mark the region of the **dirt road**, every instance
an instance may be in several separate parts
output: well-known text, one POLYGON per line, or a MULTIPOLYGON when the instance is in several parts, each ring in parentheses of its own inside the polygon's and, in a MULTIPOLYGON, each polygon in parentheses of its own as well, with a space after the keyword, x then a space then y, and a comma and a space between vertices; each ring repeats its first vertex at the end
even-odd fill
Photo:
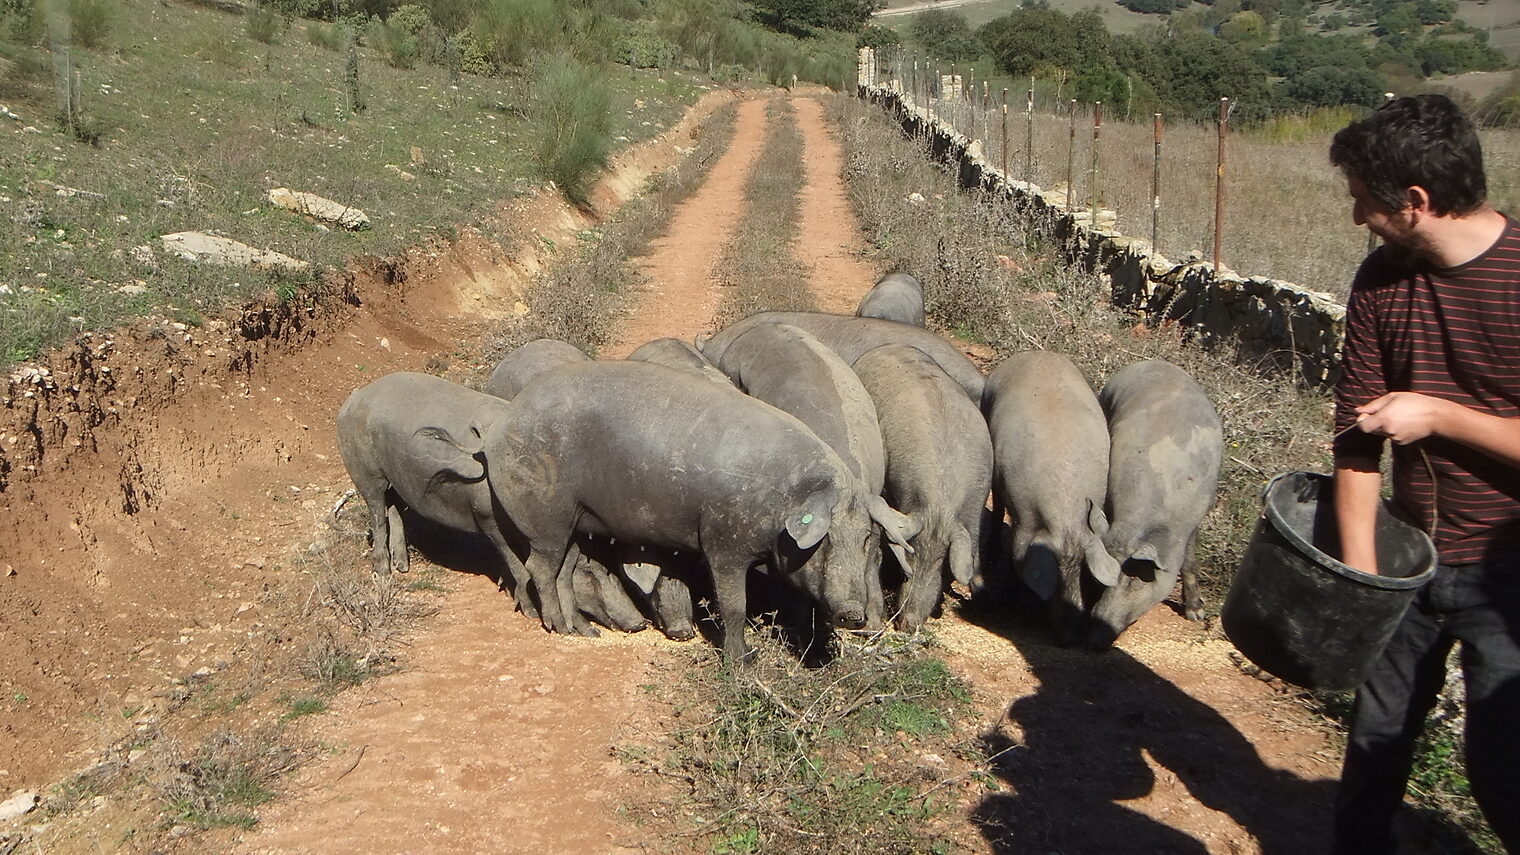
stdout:
MULTIPOLYGON (((380 271, 357 281, 363 306, 274 341, 243 374, 217 369, 239 345, 214 330, 176 330, 150 336, 118 336, 114 345, 152 372, 179 371, 180 392, 106 414, 82 448, 41 458, 39 473, 4 492, 0 553, 19 573, 0 579, 0 676, 0 689, 13 698, 0 732, 0 793, 57 780, 132 728, 137 709, 155 707, 167 681, 203 669, 209 674, 271 642, 258 614, 266 597, 306 586, 295 561, 348 483, 335 451, 331 418, 348 391, 383 373, 455 358, 486 330, 481 304, 511 304, 534 260, 504 258, 468 236, 449 253, 412 258, 403 287, 380 271)), ((246 853, 474 852, 591 853, 680 852, 696 843, 654 841, 618 818, 618 806, 652 784, 625 771, 612 752, 622 733, 662 709, 641 688, 673 644, 653 633, 589 639, 548 636, 481 575, 450 573, 450 594, 412 640, 403 671, 341 694, 327 712, 302 720, 325 754, 296 773, 235 848, 246 853)), ((1141 621, 1107 657, 1060 650, 1021 630, 973 624, 950 611, 936 626, 952 666, 974 683, 990 737, 1010 741, 994 768, 1000 789, 968 798, 963 837, 983 851, 1270 853, 1317 849, 1323 841, 1335 754, 1297 708, 1231 664, 1229 644, 1163 608, 1141 621)), ((744 179, 764 141, 764 102, 740 104, 733 142, 643 264, 652 283, 606 355, 620 356, 651 337, 707 332, 716 303, 709 274, 743 209, 744 179)), ((802 228, 815 297, 826 309, 848 311, 875 278, 843 191, 840 148, 815 97, 793 96, 808 164, 802 228)), ((658 169, 685 127, 624 160, 619 186, 635 186, 628 173, 658 169)), ((530 220, 567 234, 585 225, 547 199, 530 220)), ((126 383, 100 393, 101 411, 122 395, 126 383)))

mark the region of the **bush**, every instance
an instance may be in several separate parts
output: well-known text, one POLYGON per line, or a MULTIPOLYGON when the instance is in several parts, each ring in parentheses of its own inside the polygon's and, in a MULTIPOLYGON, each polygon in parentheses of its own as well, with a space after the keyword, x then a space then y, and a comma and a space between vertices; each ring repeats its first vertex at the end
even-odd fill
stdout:
POLYGON ((613 47, 613 58, 616 62, 638 68, 658 68, 676 65, 680 56, 679 47, 656 32, 653 22, 641 21, 627 28, 619 37, 613 47))
POLYGON ((523 66, 533 55, 548 51, 558 44, 561 25, 561 16, 553 0, 483 0, 472 21, 472 32, 484 54, 490 61, 499 66, 523 66))
POLYGON ((68 4, 68 13, 72 20, 72 39, 74 43, 87 48, 96 48, 103 44, 115 21, 115 5, 109 0, 71 0, 68 4))
POLYGON ((245 8, 245 30, 250 37, 256 41, 265 44, 273 44, 281 29, 282 21, 280 16, 274 7, 261 3, 253 3, 245 8))
POLYGON ((590 177, 606 162, 611 140, 610 93, 597 71, 571 58, 560 56, 545 61, 534 85, 535 117, 542 136, 537 151, 538 164, 546 176, 557 184, 567 199, 576 204, 587 203, 590 177))
POLYGON ((315 22, 308 22, 305 27, 306 40, 311 44, 330 51, 336 52, 342 49, 344 39, 340 26, 315 22))

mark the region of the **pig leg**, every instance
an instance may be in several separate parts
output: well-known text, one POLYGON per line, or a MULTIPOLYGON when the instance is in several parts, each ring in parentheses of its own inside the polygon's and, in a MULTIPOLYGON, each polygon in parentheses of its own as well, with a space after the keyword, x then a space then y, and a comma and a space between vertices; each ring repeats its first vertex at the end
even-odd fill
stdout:
POLYGON ((356 486, 369 511, 370 523, 372 573, 378 577, 386 577, 391 573, 391 567, 388 492, 388 485, 382 478, 371 482, 366 479, 367 483, 356 486))
POLYGON ((515 600, 520 611, 531 619, 541 619, 541 614, 533 600, 533 594, 529 585, 530 578, 522 561, 510 547, 500 527, 494 517, 477 518, 477 527, 493 545, 505 564, 511 581, 510 593, 515 600))
POLYGON ((409 556, 402 517, 399 507, 395 505, 389 505, 386 510, 387 531, 387 539, 390 567, 393 571, 403 573, 409 572, 409 556))
POLYGON ((663 633, 672 640, 687 641, 696 635, 693 619, 694 612, 691 591, 685 581, 668 574, 662 574, 657 582, 652 598, 652 604, 663 633))
POLYGON ((745 632, 747 617, 746 569, 741 562, 727 562, 711 561, 715 595, 718 605, 723 635, 722 645, 726 659, 732 664, 741 665, 753 659, 754 651, 745 641, 745 632))
POLYGON ((1193 539, 1190 538, 1186 548, 1185 557, 1181 572, 1182 593, 1185 618, 1189 620, 1200 621, 1204 619, 1204 611, 1200 585, 1197 576, 1196 563, 1193 558, 1193 539))
POLYGON ((538 598, 540 619, 546 630, 557 633, 572 634, 575 630, 574 624, 566 618, 566 611, 563 607, 565 598, 569 600, 573 609, 573 580, 568 573, 564 574, 567 578, 568 597, 562 597, 558 579, 568 551, 568 544, 552 551, 534 543, 524 567, 538 598))

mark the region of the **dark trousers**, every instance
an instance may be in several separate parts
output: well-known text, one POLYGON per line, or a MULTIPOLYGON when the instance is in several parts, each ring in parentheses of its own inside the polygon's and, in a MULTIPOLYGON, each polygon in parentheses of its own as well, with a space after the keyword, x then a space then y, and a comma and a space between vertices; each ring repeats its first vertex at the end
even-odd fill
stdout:
POLYGON ((1358 689, 1345 762, 1336 801, 1335 844, 1336 855, 1388 855, 1395 852, 1391 821, 1404 796, 1417 738, 1444 682, 1448 654, 1454 642, 1462 642, 1460 657, 1467 692, 1466 761, 1470 786, 1489 824, 1510 852, 1520 855, 1520 642, 1520 566, 1480 564, 1457 567, 1441 566, 1430 583, 1422 588, 1366 682, 1358 689))

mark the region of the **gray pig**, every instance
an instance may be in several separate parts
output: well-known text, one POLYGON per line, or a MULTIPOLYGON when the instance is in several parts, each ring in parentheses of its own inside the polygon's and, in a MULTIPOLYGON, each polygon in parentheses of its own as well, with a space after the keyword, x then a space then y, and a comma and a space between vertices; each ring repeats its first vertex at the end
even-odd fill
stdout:
POLYGON ((882 277, 860 301, 855 314, 860 317, 867 317, 893 321, 921 327, 925 327, 925 303, 923 286, 916 278, 906 273, 894 272, 882 277))
POLYGON ((1193 543, 1203 519, 1214 503, 1224 440, 1218 414, 1200 386, 1184 370, 1166 361, 1150 360, 1128 366, 1111 377, 1099 396, 1107 417, 1111 439, 1108 497, 1110 528, 1104 539, 1109 552, 1122 563, 1124 571, 1118 583, 1103 594, 1092 609, 1087 643, 1096 649, 1108 648, 1131 623, 1169 594, 1181 574, 1185 612, 1190 619, 1202 618, 1202 605, 1191 557, 1193 543))
POLYGON ((514 583, 514 595, 525 614, 538 616, 527 594, 525 573, 509 548, 494 508, 483 460, 463 459, 451 444, 439 440, 423 429, 440 426, 454 436, 480 436, 507 412, 507 402, 430 375, 404 372, 386 375, 352 392, 337 415, 337 436, 340 453, 357 490, 368 506, 372 539, 371 556, 374 573, 383 576, 407 568, 406 540, 396 498, 426 519, 455 530, 486 535, 506 563, 514 583))
POLYGON ((571 344, 558 340, 545 338, 532 341, 515 348, 504 357, 495 368, 483 391, 505 400, 511 401, 529 381, 545 373, 567 365, 590 361, 590 357, 571 344))
POLYGON ((977 367, 955 346, 931 331, 893 321, 811 312, 764 312, 746 318, 727 327, 701 345, 702 353, 715 364, 721 363, 723 351, 740 335, 757 325, 786 323, 806 331, 850 364, 867 351, 883 344, 898 343, 910 345, 926 353, 963 388, 973 402, 980 403, 985 378, 977 367))
MULTIPOLYGON (((786 324, 758 324, 733 340, 725 349, 717 366, 748 394, 796 417, 838 454, 869 495, 881 495, 885 478, 885 455, 881 431, 872 399, 848 364, 806 332, 786 324)), ((885 612, 880 572, 870 572, 867 577, 866 628, 874 631, 884 626, 885 612)), ((869 567, 880 566, 879 543, 868 554, 869 567)), ((913 532, 906 532, 904 539, 913 537, 913 532)))
POLYGON ((1001 508, 1008 509, 1012 523, 1008 550, 999 559, 1009 561, 1025 584, 1047 603, 1053 633, 1059 644, 1070 645, 1079 640, 1085 618, 1083 571, 1103 586, 1115 585, 1120 573, 1119 563, 1106 550, 1102 537, 1110 528, 1103 511, 1109 471, 1109 435, 1102 408, 1083 374, 1067 356, 1047 351, 1028 351, 1008 357, 989 374, 984 405, 995 454, 995 516, 1001 521, 1001 508))
MULTIPOLYGON (((584 544, 584 549, 574 569, 574 583, 582 613, 602 625, 628 632, 640 631, 648 624, 610 567, 621 565, 617 550, 604 545, 584 544)), ((532 341, 517 347, 503 357, 493 371, 484 391, 509 402, 530 382, 540 376, 563 366, 590 361, 590 357, 574 346, 559 340, 545 338, 532 341)))
POLYGON ((908 345, 892 344, 872 349, 854 363, 854 370, 875 402, 886 455, 885 495, 892 506, 907 514, 923 527, 913 541, 912 569, 899 592, 894 625, 907 632, 920 627, 938 605, 950 578, 967 585, 975 572, 984 536, 987 500, 993 471, 993 449, 986 422, 958 385, 927 355, 908 345))
MULTIPOLYGON (((650 603, 658 625, 667 636, 679 640, 687 640, 695 636, 693 599, 691 585, 702 570, 689 556, 671 555, 658 558, 660 573, 653 583, 650 603)), ((627 360, 649 362, 693 373, 725 387, 733 387, 733 381, 713 364, 693 345, 679 339, 666 337, 652 340, 630 353, 627 360)))
POLYGON ((483 455, 492 469, 511 476, 491 481, 492 493, 528 543, 527 571, 539 592, 545 622, 555 631, 569 631, 575 602, 569 574, 560 572, 578 533, 703 555, 709 565, 723 628, 723 650, 734 660, 746 659, 747 570, 765 561, 789 576, 826 537, 833 545, 821 574, 801 580, 838 626, 857 628, 865 622, 865 550, 876 523, 893 532, 907 522, 879 497, 866 494, 838 455, 795 418, 739 392, 664 366, 615 360, 567 366, 531 383, 477 445, 467 434, 458 447, 468 455, 483 455))
POLYGON ((719 369, 697 348, 691 344, 676 338, 659 338, 646 343, 629 354, 627 360, 648 362, 694 373, 726 386, 733 386, 733 381, 719 369))

